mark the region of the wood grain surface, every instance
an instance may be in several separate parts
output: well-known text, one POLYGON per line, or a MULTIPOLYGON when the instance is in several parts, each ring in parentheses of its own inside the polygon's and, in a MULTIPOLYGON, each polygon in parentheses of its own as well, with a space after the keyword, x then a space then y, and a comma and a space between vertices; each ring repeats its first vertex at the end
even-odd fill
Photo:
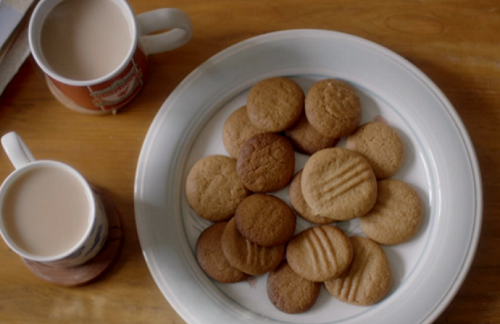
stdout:
MULTIPOLYGON (((133 196, 135 170, 142 143, 150 124, 161 105, 174 88, 195 68, 216 53, 238 42, 260 34, 287 29, 314 28, 347 32, 378 43, 396 52, 414 64, 432 79, 453 104, 469 132, 476 150, 482 172, 484 195, 484 216, 480 242, 472 267, 459 292, 435 323, 500 323, 500 122, 500 1, 398 1, 270 0, 226 1, 212 0, 129 0, 136 14, 163 7, 176 7, 186 11, 192 19, 194 27, 193 39, 181 49, 149 57, 148 83, 136 99, 118 114, 98 117, 79 114, 63 107, 52 97, 32 57, 28 59, 0 98, 0 135, 14 129, 20 134, 37 158, 58 160, 72 165, 94 184, 109 190, 122 217, 124 232, 123 248, 116 262, 101 279, 89 285, 76 288, 59 287, 41 280, 30 273, 23 263, 4 243, 0 242, 0 323, 184 323, 163 297, 153 281, 141 252, 134 219, 133 196)), ((0 153, 0 176, 2 180, 13 170, 5 154, 0 153)))

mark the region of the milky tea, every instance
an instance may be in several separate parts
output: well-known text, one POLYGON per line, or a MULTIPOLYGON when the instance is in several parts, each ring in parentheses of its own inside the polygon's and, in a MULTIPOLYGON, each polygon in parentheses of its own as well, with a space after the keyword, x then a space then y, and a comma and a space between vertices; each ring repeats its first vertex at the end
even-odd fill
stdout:
POLYGON ((83 81, 97 79, 114 71, 126 58, 132 46, 132 35, 126 17, 119 6, 110 0, 65 0, 55 6, 45 19, 41 32, 41 49, 47 65, 56 73, 68 79, 83 81))
POLYGON ((20 175, 8 189, 3 200, 2 212, 2 219, 5 230, 13 242, 26 253, 40 257, 56 256, 72 249, 83 239, 91 221, 91 212, 90 207, 92 203, 86 192, 86 188, 74 175, 63 169, 50 166, 33 168, 20 175))

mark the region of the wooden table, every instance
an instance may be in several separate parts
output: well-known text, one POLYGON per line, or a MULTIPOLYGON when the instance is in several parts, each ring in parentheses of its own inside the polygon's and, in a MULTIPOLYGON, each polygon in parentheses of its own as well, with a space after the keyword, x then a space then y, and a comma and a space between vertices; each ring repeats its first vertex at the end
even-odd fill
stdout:
MULTIPOLYGON (((39 70, 31 57, 27 60, 0 99, 0 135, 14 129, 20 134, 38 159, 51 159, 63 161, 75 167, 91 182, 109 190, 122 217, 125 235, 123 248, 116 263, 95 283, 78 288, 63 288, 44 282, 30 273, 21 261, 4 243, 0 243, 0 323, 184 323, 158 290, 150 275, 141 252, 134 219, 133 190, 136 165, 143 140, 150 124, 161 105, 174 88, 195 68, 216 53, 247 38, 273 31, 301 28, 315 28, 339 31, 357 35, 378 43, 398 53, 416 65, 438 85, 453 104, 468 130, 476 149, 482 171, 484 194, 484 221, 477 253, 471 269, 461 289, 436 323, 500 323, 500 198, 500 73, 500 1, 412 1, 254 0, 250 1, 188 0, 182 1, 160 0, 129 0, 135 12, 139 13, 162 7, 176 7, 184 10, 191 16, 194 27, 194 38, 185 46, 171 52, 150 57, 149 81, 138 97, 118 114, 99 117, 78 114, 63 107, 52 97, 39 70)), ((0 178, 4 179, 13 169, 5 154, 0 154, 0 178)))

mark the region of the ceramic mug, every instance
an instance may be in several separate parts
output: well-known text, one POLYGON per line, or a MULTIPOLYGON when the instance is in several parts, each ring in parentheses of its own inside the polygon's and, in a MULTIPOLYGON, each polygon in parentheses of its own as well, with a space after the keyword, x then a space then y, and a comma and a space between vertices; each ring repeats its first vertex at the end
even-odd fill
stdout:
MULTIPOLYGON (((0 233, 7 245, 16 253, 23 258, 55 267, 70 267, 80 265, 90 260, 101 250, 105 243, 108 231, 108 221, 99 196, 95 194, 85 179, 73 168, 60 162, 48 160, 35 160, 32 154, 24 142, 14 131, 2 137, 1 142, 4 149, 15 168, 13 172, 7 177, 0 187, 0 233), (65 177, 77 186, 78 191, 69 193, 81 194, 86 208, 81 214, 84 225, 79 231, 77 237, 71 237, 71 245, 63 244, 59 242, 55 245, 52 237, 56 233, 69 235, 60 231, 69 231, 49 215, 43 215, 36 212, 26 215, 26 210, 21 217, 20 209, 31 204, 35 206, 33 201, 27 201, 20 199, 28 197, 17 195, 22 190, 31 190, 24 185, 26 177, 35 176, 41 177, 39 172, 47 172, 47 170, 64 173, 65 177), (37 247, 43 244, 48 247, 57 246, 57 252, 53 254, 34 252, 33 247, 37 247), (45 224, 52 224, 43 229, 34 227, 42 224, 35 225, 36 221, 41 221, 45 224), (18 199, 17 205, 13 205, 12 196, 18 199), (27 233, 36 233, 32 231, 36 231, 37 235, 34 239, 27 233), (28 244, 22 241, 28 237, 32 241, 28 244), (5 207, 10 204, 17 207, 5 207), (14 224, 12 220, 17 217, 14 224), (24 231, 23 235, 17 234, 24 231), (46 243, 49 238, 51 243, 46 243)), ((48 184, 44 190, 38 190, 35 198, 50 197, 45 191, 52 189, 48 184)), ((64 218, 69 219, 68 215, 63 214, 64 218)), ((69 190, 65 186, 63 190, 69 190)))
POLYGON ((86 81, 69 79, 55 72, 46 61, 43 54, 41 42, 42 29, 44 22, 51 11, 64 0, 41 0, 33 11, 29 26, 29 42, 32 55, 45 74, 48 86, 53 95, 66 107, 79 112, 93 114, 103 114, 111 112, 115 112, 133 99, 141 89, 145 81, 147 55, 173 50, 188 42, 192 36, 192 26, 189 16, 182 10, 171 8, 163 8, 140 14, 136 17, 126 0, 111 0, 124 15, 132 37, 132 41, 125 58, 118 67, 111 72, 98 78, 86 81), (159 34, 149 35, 154 32, 168 29, 172 29, 159 34))

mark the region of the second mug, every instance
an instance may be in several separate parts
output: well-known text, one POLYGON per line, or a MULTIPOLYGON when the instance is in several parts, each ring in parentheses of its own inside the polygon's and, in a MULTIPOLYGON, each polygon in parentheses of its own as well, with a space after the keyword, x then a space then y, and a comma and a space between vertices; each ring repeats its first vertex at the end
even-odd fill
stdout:
POLYGON ((69 108, 82 113, 99 114, 115 112, 134 98, 142 87, 145 81, 146 65, 148 55, 172 50, 183 45, 192 38, 192 26, 188 15, 179 9, 167 8, 158 9, 135 16, 126 0, 42 0, 37 5, 30 20, 29 33, 29 43, 34 58, 45 74, 47 83, 52 93, 61 103, 69 108), (172 29, 159 34, 149 35, 153 32, 172 29))
POLYGON ((100 198, 92 189, 85 179, 73 168, 58 161, 44 160, 36 160, 24 142, 14 131, 4 135, 1 139, 2 146, 16 169, 0 185, 0 233, 7 245, 16 253, 25 259, 54 267, 71 267, 83 264, 97 255, 105 243, 108 232, 108 219, 100 198))

